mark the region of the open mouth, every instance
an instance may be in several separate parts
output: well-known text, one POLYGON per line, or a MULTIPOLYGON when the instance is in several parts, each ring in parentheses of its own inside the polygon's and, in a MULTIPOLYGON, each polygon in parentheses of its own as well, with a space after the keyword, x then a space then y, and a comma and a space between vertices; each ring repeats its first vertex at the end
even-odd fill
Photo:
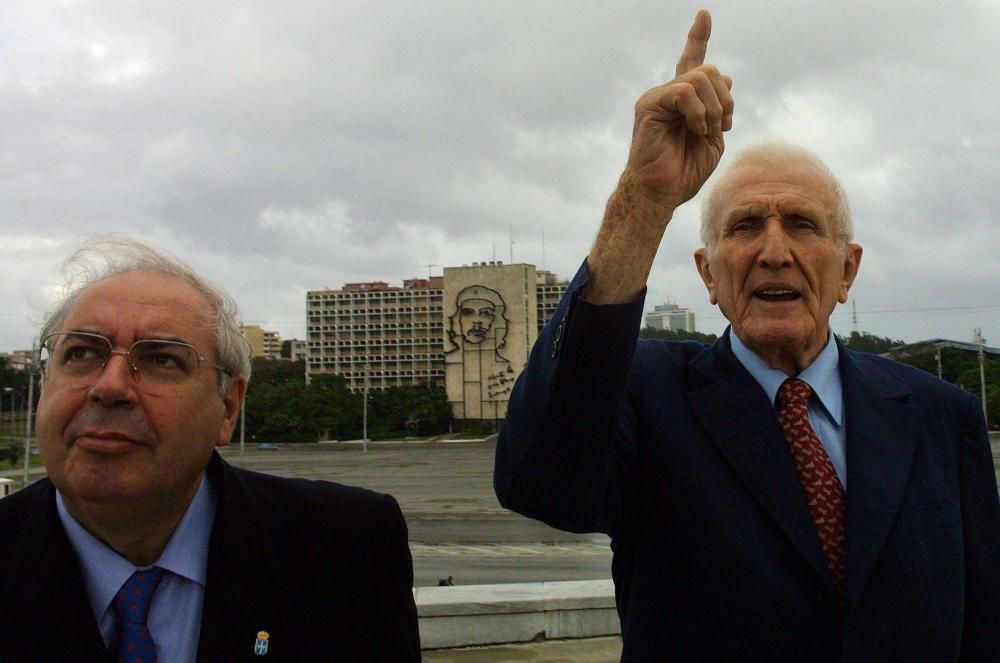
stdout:
POLYGON ((785 288, 763 288, 758 290, 754 291, 754 297, 770 302, 793 301, 802 297, 796 290, 785 288))

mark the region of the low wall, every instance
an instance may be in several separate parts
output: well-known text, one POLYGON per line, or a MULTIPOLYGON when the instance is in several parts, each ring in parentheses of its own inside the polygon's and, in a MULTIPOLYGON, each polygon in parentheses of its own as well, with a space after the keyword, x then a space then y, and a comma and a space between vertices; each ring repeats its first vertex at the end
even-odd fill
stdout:
POLYGON ((620 625, 615 607, 613 582, 609 580, 597 580, 415 588, 414 593, 418 611, 421 640, 423 649, 437 649, 478 645, 524 642, 541 639, 560 639, 593 637, 620 634, 620 625))

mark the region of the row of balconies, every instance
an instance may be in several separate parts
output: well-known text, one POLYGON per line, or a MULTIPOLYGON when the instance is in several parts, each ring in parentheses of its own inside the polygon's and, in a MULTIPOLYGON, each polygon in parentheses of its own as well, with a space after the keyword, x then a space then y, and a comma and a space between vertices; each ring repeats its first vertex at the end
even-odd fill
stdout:
MULTIPOLYGON (((439 320, 434 321, 387 322, 369 323, 362 323, 331 325, 320 325, 312 324, 313 328, 317 326, 326 329, 338 330, 355 329, 403 329, 435 327, 443 330, 443 322, 439 320)), ((316 322, 312 320, 308 322, 316 322)))
POLYGON ((440 295, 427 296, 427 291, 412 294, 394 295, 387 297, 350 297, 334 299, 318 299, 314 297, 306 297, 306 303, 310 306, 347 307, 358 306, 373 306, 389 304, 405 304, 413 302, 425 301, 441 303, 445 298, 440 295))
POLYGON ((413 354, 375 355, 356 354, 354 355, 340 355, 335 357, 328 355, 319 355, 323 360, 327 362, 341 363, 348 364, 384 362, 399 363, 411 363, 415 361, 443 361, 442 356, 437 353, 415 353, 413 354))
POLYGON ((418 346, 431 345, 444 346, 444 342, 440 339, 426 338, 420 339, 396 339, 389 341, 383 341, 375 339, 364 341, 320 341, 311 345, 309 349, 314 352, 328 348, 384 348, 401 347, 405 345, 414 345, 418 346))
POLYGON ((443 362, 443 353, 429 352, 431 353, 407 353, 376 355, 355 354, 351 355, 342 354, 338 355, 328 354, 315 354, 309 357, 310 361, 321 361, 327 363, 338 363, 349 364, 368 363, 372 364, 381 363, 397 363, 406 364, 410 363, 443 362))
MULTIPOLYGON (((375 378, 421 376, 444 377, 444 371, 440 370, 416 369, 418 370, 402 370, 374 371, 366 373, 369 379, 375 378)), ((364 372, 346 372, 340 374, 352 382, 357 381, 363 383, 366 375, 364 372)))
POLYGON ((374 378, 388 376, 421 376, 444 377, 444 369, 431 368, 400 370, 368 371, 348 371, 344 372, 325 370, 321 364, 317 363, 310 363, 310 371, 318 374, 335 372, 340 375, 352 381, 358 380, 363 381, 366 375, 370 378, 374 378))
POLYGON ((366 315, 379 316, 389 314, 404 314, 425 313, 429 311, 432 313, 441 313, 443 310, 443 306, 433 306, 393 307, 347 308, 314 307, 307 312, 311 315, 337 316, 366 315))
POLYGON ((431 328, 413 329, 402 330, 386 330, 384 334, 382 330, 361 330, 355 331, 342 329, 338 330, 319 331, 315 329, 309 329, 308 341, 311 346, 324 341, 331 342, 338 340, 343 341, 353 340, 355 344, 373 343, 394 344, 398 338, 400 343, 426 342, 429 338, 431 340, 443 338, 443 328, 431 328))

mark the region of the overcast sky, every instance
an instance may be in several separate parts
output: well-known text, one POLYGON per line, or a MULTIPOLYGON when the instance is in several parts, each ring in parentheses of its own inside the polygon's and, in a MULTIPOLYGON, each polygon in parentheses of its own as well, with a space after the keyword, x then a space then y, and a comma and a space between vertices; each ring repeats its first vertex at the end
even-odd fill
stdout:
MULTIPOLYGON (((493 257, 514 262, 529 262, 569 278, 586 255, 627 154, 634 100, 647 88, 669 79, 698 4, 679 0, 386 2, 161 0, 3 0, 0 11, 0 351, 26 348, 60 286, 60 263, 89 232, 125 232, 170 250, 234 293, 246 322, 304 339, 306 291, 369 279, 391 282, 493 257)), ((995 0, 854 2, 719 0, 711 6, 714 28, 708 59, 733 76, 736 111, 726 153, 770 135, 784 136, 817 151, 841 178, 851 197, 858 243, 866 250, 852 294, 859 330, 909 341, 938 337, 968 341, 979 326, 990 345, 1000 345, 1000 3, 995 0)), ((697 198, 674 215, 651 275, 646 307, 669 300, 695 309, 699 331, 719 333, 726 322, 709 302, 690 255, 697 245, 697 198)), ((834 313, 833 328, 844 335, 853 329, 850 302, 834 313)))

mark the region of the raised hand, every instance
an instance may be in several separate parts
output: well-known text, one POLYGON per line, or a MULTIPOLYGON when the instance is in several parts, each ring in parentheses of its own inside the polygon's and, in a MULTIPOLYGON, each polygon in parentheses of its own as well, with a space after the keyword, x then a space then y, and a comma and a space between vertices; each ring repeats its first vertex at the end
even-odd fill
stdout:
POLYGON ((677 66, 675 80, 647 91, 636 103, 634 129, 628 162, 615 191, 609 199, 603 223, 587 261, 591 276, 583 298, 594 304, 620 303, 633 300, 643 289, 664 231, 676 207, 693 197, 716 168, 724 150, 723 132, 731 128, 733 111, 732 80, 704 61, 711 32, 711 16, 703 9, 696 16, 677 66))
POLYGON ((703 9, 696 16, 677 66, 675 79, 646 92, 636 103, 632 143, 625 173, 640 193, 656 203, 672 209, 694 196, 717 166, 724 150, 723 132, 731 129, 734 104, 731 93, 732 79, 720 73, 714 65, 704 63, 711 31, 711 15, 703 9))

